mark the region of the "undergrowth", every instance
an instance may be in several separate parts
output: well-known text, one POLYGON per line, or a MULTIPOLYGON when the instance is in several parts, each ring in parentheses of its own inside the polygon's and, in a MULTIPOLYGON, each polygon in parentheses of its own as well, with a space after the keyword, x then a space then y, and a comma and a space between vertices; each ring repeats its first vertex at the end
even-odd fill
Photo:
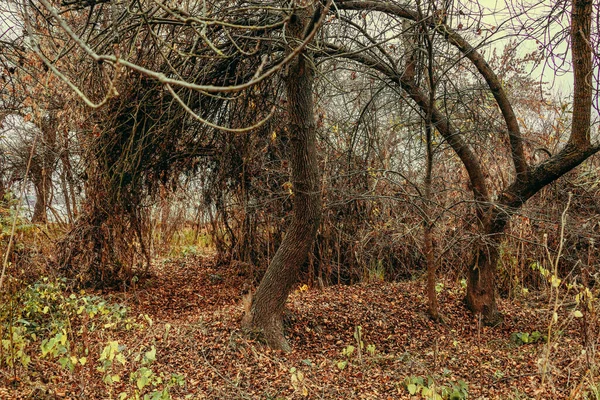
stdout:
POLYGON ((44 278, 12 294, 4 293, 5 300, 0 309, 0 369, 5 379, 14 385, 33 380, 39 365, 50 363, 55 368, 45 368, 44 373, 60 370, 72 379, 84 386, 95 375, 103 382, 108 398, 121 400, 132 399, 163 400, 170 399, 170 391, 173 387, 186 385, 184 377, 178 374, 156 373, 151 367, 157 356, 155 346, 149 341, 132 348, 116 340, 120 332, 146 329, 154 323, 148 315, 130 316, 128 308, 97 295, 87 293, 83 290, 69 293, 65 279, 54 279, 44 278))

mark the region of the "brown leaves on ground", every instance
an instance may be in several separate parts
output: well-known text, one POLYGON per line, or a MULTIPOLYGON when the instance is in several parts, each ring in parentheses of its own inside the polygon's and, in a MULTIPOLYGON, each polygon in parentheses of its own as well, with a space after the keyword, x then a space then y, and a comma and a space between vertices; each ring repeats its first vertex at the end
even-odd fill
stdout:
MULTIPOLYGON (((547 361, 547 374, 542 387, 542 365, 547 349, 545 342, 517 346, 510 338, 516 332, 546 332, 551 313, 544 304, 531 307, 518 301, 500 301, 500 308, 506 315, 503 326, 494 328, 484 327, 462 305, 463 290, 459 286, 449 284, 438 296, 446 325, 433 323, 427 316, 423 282, 377 283, 295 291, 288 304, 287 334, 294 350, 288 354, 273 351, 245 337, 240 329, 242 295, 249 287, 243 272, 237 267, 214 265, 210 259, 189 258, 160 264, 153 277, 134 290, 112 295, 131 307, 130 315, 148 314, 154 323, 143 330, 113 332, 113 338, 131 348, 147 345, 157 346, 156 362, 151 366, 155 371, 179 373, 185 377, 185 386, 171 389, 172 398, 213 399, 388 399, 411 398, 404 384, 406 378, 432 377, 439 388, 463 380, 468 384, 469 399, 579 398, 577 388, 584 380, 587 366, 577 320, 568 319, 569 311, 564 310, 558 321, 571 321, 553 341, 547 361), (359 329, 364 346, 361 350, 356 337, 359 329), (355 347, 349 355, 348 346, 355 347)), ((0 398, 79 399, 103 399, 108 397, 101 375, 90 368, 85 376, 70 375, 52 363, 38 359, 29 369, 42 374, 42 379, 9 384, 5 378, 0 398)), ((95 340, 99 341, 108 339, 100 335, 95 340)))

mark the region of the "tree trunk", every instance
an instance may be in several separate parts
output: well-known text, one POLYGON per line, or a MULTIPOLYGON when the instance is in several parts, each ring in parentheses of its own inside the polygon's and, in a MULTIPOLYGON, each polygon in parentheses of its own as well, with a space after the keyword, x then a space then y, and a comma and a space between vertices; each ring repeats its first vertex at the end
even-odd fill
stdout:
POLYGON ((38 223, 43 224, 47 223, 47 209, 49 204, 51 191, 52 190, 50 177, 46 176, 51 172, 45 168, 41 168, 41 170, 33 180, 36 196, 36 200, 32 219, 32 223, 38 223))
POLYGON ((437 299, 436 286, 436 269, 432 233, 432 227, 429 220, 425 223, 424 236, 425 255, 427 267, 427 286, 428 308, 428 313, 433 320, 438 321, 442 318, 439 313, 439 307, 437 299))
POLYGON ((55 163, 57 151, 56 138, 56 132, 57 120, 55 111, 50 111, 47 115, 42 118, 40 123, 41 137, 41 141, 35 150, 36 154, 32 160, 31 172, 32 180, 35 187, 36 199, 32 221, 34 223, 47 223, 47 210, 50 205, 53 187, 52 182, 53 167, 55 163))
POLYGON ((6 188, 2 174, 2 171, 0 171, 0 205, 3 204, 5 199, 4 199, 7 192, 7 188, 6 188))
MULTIPOLYGON (((321 216, 320 182, 316 149, 316 128, 313 103, 313 77, 312 62, 304 50, 289 67, 286 82, 289 122, 289 152, 293 190, 293 214, 291 223, 283 240, 268 268, 253 298, 251 307, 244 319, 244 326, 258 333, 271 348, 287 351, 291 349, 285 338, 283 330, 283 316, 286 300, 297 281, 299 271, 307 256, 315 237, 321 216)), ((290 30, 297 39, 302 39, 303 32, 309 21, 306 9, 301 10, 290 19, 290 30)))
POLYGON ((497 206, 492 206, 489 210, 482 226, 482 236, 475 250, 474 258, 468 270, 467 281, 467 294, 465 300, 468 308, 477 315, 481 315, 486 325, 496 325, 502 322, 502 316, 498 310, 496 300, 496 285, 495 281, 497 264, 499 259, 499 249, 505 228, 510 217, 506 212, 497 206))
POLYGON ((69 222, 72 226, 77 216, 77 200, 75 193, 74 186, 75 186, 72 168, 70 158, 70 142, 68 132, 64 132, 61 143, 62 149, 60 149, 59 157, 62 163, 61 174, 61 183, 69 222))

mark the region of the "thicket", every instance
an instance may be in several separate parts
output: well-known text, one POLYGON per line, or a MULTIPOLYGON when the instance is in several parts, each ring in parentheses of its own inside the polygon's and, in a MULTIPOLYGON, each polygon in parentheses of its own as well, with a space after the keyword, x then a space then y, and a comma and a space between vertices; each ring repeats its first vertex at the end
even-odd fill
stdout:
MULTIPOLYGON (((129 287, 145 277, 156 258, 170 254, 174 236, 187 237, 186 253, 209 241, 220 263, 235 264, 258 286, 284 239, 291 221, 298 221, 299 197, 316 197, 298 190, 308 179, 297 159, 312 160, 311 135, 317 134, 316 152, 321 182, 318 195, 322 211, 316 236, 300 272, 300 281, 317 286, 379 280, 422 279, 428 266, 425 227, 431 231, 434 269, 443 280, 472 282, 479 269, 479 258, 493 261, 489 296, 477 312, 495 312, 495 289, 503 296, 517 296, 534 289, 557 289, 555 283, 597 290, 600 236, 600 182, 596 123, 591 121, 592 99, 598 95, 593 75, 597 54, 585 41, 594 42, 591 4, 574 1, 569 27, 538 50, 524 55, 516 42, 508 42, 503 50, 485 52, 468 44, 480 42, 479 17, 451 27, 444 13, 464 15, 432 3, 411 8, 399 3, 338 1, 299 6, 214 2, 209 5, 191 4, 191 11, 148 1, 111 9, 78 1, 61 5, 70 9, 62 13, 45 0, 36 9, 20 9, 24 33, 5 45, 1 118, 14 126, 1 132, 20 136, 19 152, 2 151, 2 160, 19 159, 1 170, 3 274, 10 295, 20 297, 45 276, 65 277, 67 287, 129 287), (573 100, 559 98, 527 73, 552 53, 567 60, 566 54, 551 47, 569 38, 573 44, 575 82, 573 100), (68 204, 68 223, 33 225, 23 221, 27 185, 33 185, 37 200, 32 220, 49 221, 39 213, 55 213, 57 203, 68 204), (293 98, 301 83, 311 99, 293 98), (44 236, 58 244, 52 257, 44 236), (300 104, 307 105, 306 115, 296 115, 300 104), (305 138, 305 149, 294 147, 305 138), (67 43, 74 51, 59 51, 67 43), (55 62, 45 58, 57 51, 55 62), (44 151, 35 152, 37 141, 44 151)), ((552 28, 538 21, 530 35, 544 36, 552 28)), ((290 264, 289 274, 295 274, 298 266, 290 264)))

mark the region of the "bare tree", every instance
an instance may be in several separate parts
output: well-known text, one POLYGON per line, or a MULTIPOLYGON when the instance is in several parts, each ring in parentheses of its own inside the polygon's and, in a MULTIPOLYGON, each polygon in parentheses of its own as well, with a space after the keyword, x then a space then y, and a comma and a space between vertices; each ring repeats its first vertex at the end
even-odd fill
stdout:
MULTIPOLYGON (((81 226, 73 230, 72 242, 81 244, 73 251, 65 244, 67 259, 83 256, 88 238, 112 239, 110 230, 101 228, 107 219, 97 219, 107 207, 106 200, 127 199, 122 208, 136 215, 140 196, 152 191, 151 182, 181 173, 174 162, 165 167, 152 162, 154 146, 161 145, 179 149, 178 139, 190 131, 190 118, 207 130, 241 133, 255 130, 263 125, 274 113, 261 113, 259 122, 238 119, 234 113, 228 113, 247 90, 269 90, 268 82, 280 72, 285 70, 289 125, 289 151, 294 199, 294 216, 284 239, 257 291, 247 322, 248 326, 259 329, 272 347, 289 350, 283 334, 282 318, 285 302, 311 246, 320 220, 319 179, 316 151, 316 134, 313 101, 313 66, 306 46, 312 42, 329 9, 311 1, 292 3, 290 8, 269 4, 248 7, 244 4, 227 5, 220 2, 191 4, 186 7, 167 6, 160 2, 133 2, 131 7, 102 3, 84 19, 81 10, 90 5, 84 2, 70 2, 73 18, 64 17, 48 0, 39 0, 39 6, 26 13, 26 27, 32 38, 39 38, 35 33, 46 29, 45 20, 56 23, 55 33, 73 45, 88 62, 87 69, 94 85, 85 85, 72 66, 49 58, 47 49, 54 47, 39 40, 33 42, 33 49, 46 66, 78 95, 89 107, 100 110, 97 114, 104 126, 94 147, 93 168, 98 195, 88 194, 91 207, 81 226), (131 82, 130 75, 143 77, 138 80, 150 89, 141 88, 130 91, 122 82, 131 82), (166 91, 173 100, 172 105, 162 99, 166 91), (132 97, 120 102, 123 92, 132 97), (174 110, 187 111, 187 119, 174 110), (105 114, 103 108, 109 107, 113 112, 105 114), (108 174, 108 180, 96 173, 108 174), (147 47, 142 51, 140 41, 147 47), (154 165, 159 170, 152 174, 154 165)), ((142 244, 139 226, 130 218, 142 244)), ((106 245, 95 240, 96 248, 105 249, 106 245)), ((194 155, 188 154, 181 158, 189 161, 194 155)), ((61 60, 64 55, 59 51, 55 60, 61 60)), ((117 266, 108 275, 118 275, 117 266)), ((103 262, 103 257, 96 257, 96 264, 103 262)), ((93 277, 102 280, 105 273, 93 277)))
POLYGON ((445 19, 435 12, 428 16, 422 16, 416 11, 394 2, 342 1, 338 6, 342 9, 378 12, 413 21, 421 21, 436 30, 466 58, 470 61, 487 84, 496 101, 505 121, 510 145, 511 157, 515 172, 513 181, 506 185, 495 200, 491 197, 480 161, 471 147, 463 138, 460 131, 455 128, 449 118, 429 103, 427 93, 408 78, 410 74, 396 69, 393 63, 383 63, 393 57, 385 50, 377 46, 384 56, 375 60, 359 48, 330 46, 328 52, 356 61, 376 69, 401 86, 404 90, 423 111, 425 115, 430 114, 437 129, 453 148, 467 170, 476 202, 481 235, 481 239, 474 250, 474 256, 468 270, 467 304, 473 312, 482 314, 486 323, 497 324, 501 319, 496 303, 495 271, 499 255, 499 247, 505 228, 512 214, 542 188, 566 173, 600 150, 600 145, 592 143, 590 137, 593 84, 592 55, 591 45, 594 41, 590 34, 592 9, 592 2, 573 1, 572 10, 571 40, 573 44, 572 53, 575 77, 574 92, 574 107, 577 111, 567 143, 559 152, 537 165, 530 165, 525 156, 520 128, 510 100, 497 76, 479 52, 455 30, 445 23, 445 19))
MULTIPOLYGON (((300 268, 305 261, 316 234, 320 222, 321 214, 320 177, 316 149, 316 126, 313 102, 313 67, 309 53, 303 51, 288 68, 286 82, 289 122, 289 151, 292 176, 293 204, 293 217, 285 236, 255 294, 245 323, 248 327, 260 330, 269 345, 274 348, 290 351, 291 349, 285 338, 283 330, 283 314, 286 300, 297 281, 300 268)), ((291 37, 298 41, 303 40, 315 27, 315 22, 321 18, 321 9, 318 5, 314 12, 310 12, 313 7, 303 3, 304 9, 292 15, 289 27, 291 37)))

